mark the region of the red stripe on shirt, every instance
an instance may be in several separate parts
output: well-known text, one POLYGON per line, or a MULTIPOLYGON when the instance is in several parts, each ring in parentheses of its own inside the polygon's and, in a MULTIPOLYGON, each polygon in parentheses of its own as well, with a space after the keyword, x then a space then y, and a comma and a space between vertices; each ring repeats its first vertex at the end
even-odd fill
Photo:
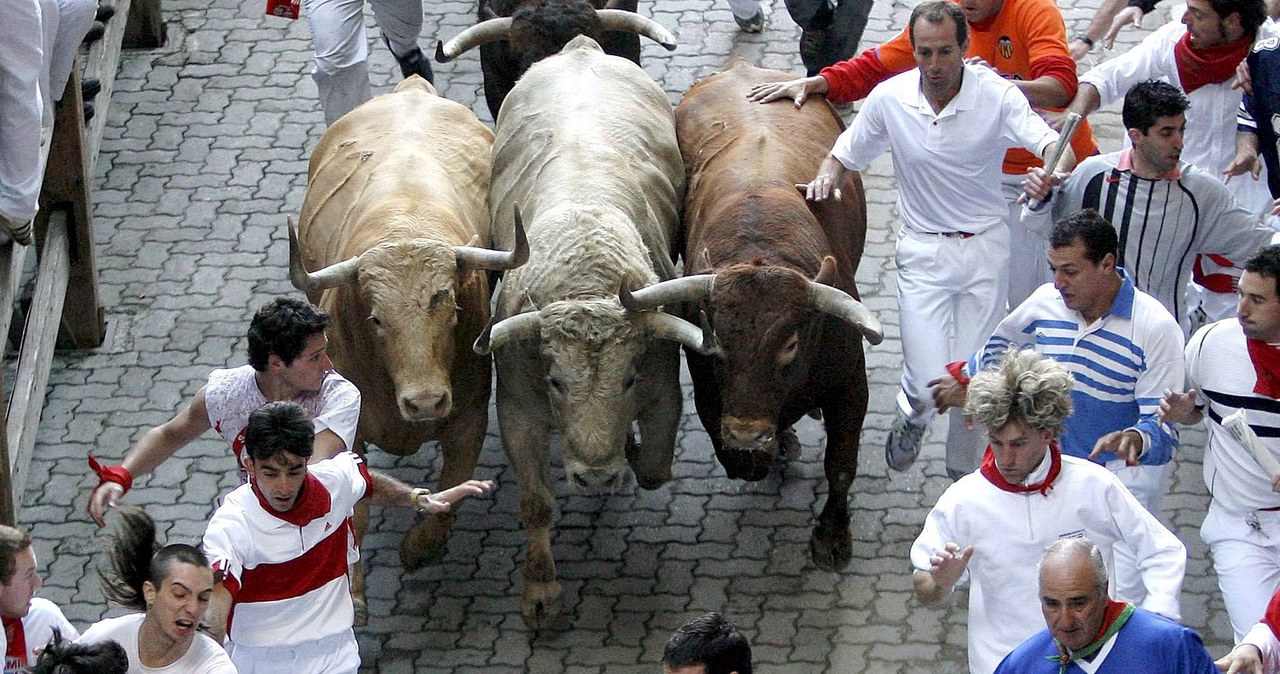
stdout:
POLYGON ((236 603, 276 601, 299 597, 322 587, 337 578, 346 574, 350 527, 349 518, 343 525, 333 527, 326 538, 298 557, 282 563, 259 565, 251 569, 245 568, 241 574, 239 592, 233 596, 236 603))

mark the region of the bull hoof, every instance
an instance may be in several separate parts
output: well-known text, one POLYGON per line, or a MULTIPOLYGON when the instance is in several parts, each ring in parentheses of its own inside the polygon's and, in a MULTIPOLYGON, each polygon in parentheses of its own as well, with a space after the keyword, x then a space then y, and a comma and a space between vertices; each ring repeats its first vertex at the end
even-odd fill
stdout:
POLYGON ((535 630, 543 630, 551 628, 561 613, 561 599, 562 589, 560 584, 556 581, 546 582, 532 582, 526 581, 522 602, 522 616, 527 626, 535 630))
POLYGON ((421 519, 407 532, 400 549, 401 564, 408 570, 413 571, 437 563, 445 553, 449 530, 447 526, 441 523, 435 516, 421 519))
POLYGON ((642 489, 650 491, 657 489, 673 479, 673 474, 669 466, 653 475, 642 472, 636 472, 636 477, 637 483, 642 489))
POLYGON ((826 528, 820 525, 813 532, 810 542, 810 551, 815 566, 824 571, 840 571, 847 567, 852 557, 852 543, 851 534, 846 525, 838 528, 826 528))
POLYGON ((782 431, 779 437, 780 452, 781 458, 785 461, 793 461, 797 460, 801 457, 802 449, 800 442, 794 428, 788 427, 782 431))

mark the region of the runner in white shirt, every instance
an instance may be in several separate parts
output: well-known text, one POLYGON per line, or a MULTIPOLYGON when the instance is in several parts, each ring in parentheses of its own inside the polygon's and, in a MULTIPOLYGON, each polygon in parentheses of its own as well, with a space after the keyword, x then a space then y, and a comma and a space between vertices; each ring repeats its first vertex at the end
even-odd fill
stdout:
POLYGON ((8 674, 26 673, 36 661, 37 656, 57 629, 64 637, 73 638, 78 634, 56 605, 33 595, 43 584, 39 573, 30 535, 25 531, 0 524, 0 622, 4 625, 0 636, 0 649, 4 654, 3 673, 8 674))
POLYGON ((366 497, 382 504, 414 507, 421 512, 447 512, 452 504, 468 496, 489 493, 492 482, 470 480, 436 495, 369 470, 358 455, 348 452, 308 465, 313 449, 313 425, 307 412, 295 403, 272 402, 251 413, 244 433, 249 482, 230 493, 215 513, 204 535, 204 547, 219 577, 214 603, 215 631, 226 629, 231 657, 240 674, 275 674, 286 670, 291 674, 354 674, 361 664, 352 628, 353 610, 345 570, 360 558, 351 536, 351 508, 366 497))
MULTIPOLYGON (((949 363, 969 356, 992 331, 1005 311, 1009 249, 1008 209, 1000 191, 1004 150, 1020 146, 1044 158, 1054 146, 1059 136, 1033 112, 1024 93, 987 67, 966 65, 963 60, 968 41, 968 25, 958 3, 929 1, 916 6, 910 18, 910 37, 918 67, 882 82, 873 89, 852 125, 842 133, 807 189, 807 197, 818 202, 829 198, 847 170, 861 170, 886 151, 891 150, 899 191, 898 208, 902 223, 897 243, 898 295, 904 367, 896 421, 886 443, 886 461, 891 468, 904 471, 917 457, 924 430, 933 414, 928 382, 949 363)), ((976 468, 982 435, 965 427, 962 413, 952 412, 947 442, 947 468, 955 478, 976 468)), ((1075 165, 1070 149, 1066 149, 1067 164, 1075 165)))
POLYGON ((88 628, 78 641, 87 644, 110 640, 122 645, 129 658, 128 674, 238 674, 226 652, 210 637, 196 630, 208 607, 213 591, 213 573, 208 560, 198 548, 183 544, 170 544, 156 551, 156 532, 152 519, 142 509, 126 507, 119 509, 121 527, 111 546, 111 574, 103 579, 103 593, 112 602, 139 613, 103 620, 88 628))

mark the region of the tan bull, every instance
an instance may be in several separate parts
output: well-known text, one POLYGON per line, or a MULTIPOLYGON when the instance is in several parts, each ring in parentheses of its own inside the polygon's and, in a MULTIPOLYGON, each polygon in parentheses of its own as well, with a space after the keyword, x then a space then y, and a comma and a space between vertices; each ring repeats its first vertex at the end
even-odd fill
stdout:
MULTIPOLYGON (((490 250, 488 195, 492 134, 467 107, 438 97, 430 84, 415 76, 401 83, 392 94, 377 97, 341 118, 326 131, 311 157, 308 188, 296 240, 291 232, 291 280, 331 316, 329 354, 336 368, 359 388, 363 398, 356 445, 371 443, 397 456, 412 454, 426 441, 439 440, 444 456, 439 488, 448 488, 471 478, 485 436, 490 390, 490 361, 467 348, 488 323, 490 291, 486 270, 514 269, 528 254, 521 230, 511 254, 490 250)), ((435 560, 443 551, 453 514, 425 517, 411 530, 400 548, 403 564, 411 570, 435 560)))

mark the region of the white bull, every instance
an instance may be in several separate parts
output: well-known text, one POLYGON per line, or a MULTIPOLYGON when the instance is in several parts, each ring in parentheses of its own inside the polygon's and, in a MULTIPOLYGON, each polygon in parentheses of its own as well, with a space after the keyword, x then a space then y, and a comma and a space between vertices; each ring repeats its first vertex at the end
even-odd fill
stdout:
POLYGON ((515 206, 527 222, 530 262, 505 276, 492 327, 475 346, 480 351, 494 350, 498 377, 497 407, 503 444, 519 480, 522 519, 532 539, 524 567, 523 616, 532 626, 543 627, 558 615, 560 589, 550 548, 550 527, 554 505, 549 473, 548 432, 556 426, 563 434, 565 472, 574 490, 612 493, 627 485, 628 463, 641 487, 652 490, 669 480, 681 404, 678 376, 678 342, 702 349, 707 338, 698 327, 661 311, 627 312, 617 299, 620 286, 640 287, 673 277, 680 206, 684 195, 684 170, 675 135, 672 107, 662 89, 633 62, 604 54, 592 39, 578 36, 556 55, 531 66, 508 96, 497 121, 491 199, 497 244, 511 241, 515 206), (633 439, 632 423, 639 423, 640 441, 633 439))
MULTIPOLYGON (((329 353, 337 369, 360 389, 363 399, 356 444, 371 443, 397 456, 412 454, 426 441, 439 439, 444 457, 439 488, 449 488, 472 477, 487 426, 491 368, 489 360, 467 348, 489 321, 490 288, 485 270, 513 269, 528 256, 521 231, 510 254, 477 247, 490 245, 488 195, 492 134, 468 108, 437 96, 431 84, 415 76, 401 83, 393 93, 373 99, 331 125, 313 152, 297 238, 290 227, 292 283, 331 314, 329 353)), ((422 518, 400 547, 403 564, 413 570, 442 554, 453 514, 422 518)))

